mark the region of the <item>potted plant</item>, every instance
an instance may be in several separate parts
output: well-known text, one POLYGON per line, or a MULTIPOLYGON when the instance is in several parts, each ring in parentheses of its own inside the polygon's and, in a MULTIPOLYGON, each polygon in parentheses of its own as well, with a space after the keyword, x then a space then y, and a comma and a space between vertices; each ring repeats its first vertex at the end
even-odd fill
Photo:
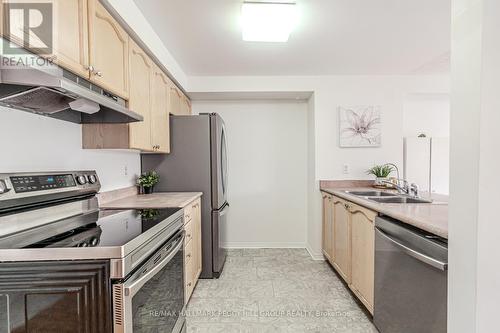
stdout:
POLYGON ((159 181, 160 178, 158 174, 154 171, 150 171, 142 174, 137 180, 137 184, 140 188, 140 193, 146 194, 150 194, 153 193, 154 187, 159 181))
POLYGON ((383 181, 388 181, 388 176, 394 171, 394 167, 390 165, 376 165, 366 171, 368 175, 374 175, 376 178, 375 182, 375 186, 380 187, 387 187, 385 182, 383 181))

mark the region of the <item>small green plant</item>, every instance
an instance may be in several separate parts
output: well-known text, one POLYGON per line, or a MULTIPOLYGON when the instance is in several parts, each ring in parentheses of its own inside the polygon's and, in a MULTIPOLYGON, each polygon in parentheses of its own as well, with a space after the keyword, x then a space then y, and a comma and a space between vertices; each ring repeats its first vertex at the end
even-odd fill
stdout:
POLYGON ((369 175, 373 175, 378 178, 386 178, 394 171, 394 167, 393 167, 389 165, 375 165, 377 166, 373 166, 371 169, 367 170, 367 174, 369 175))
POLYGON ((144 220, 148 220, 156 218, 159 214, 159 210, 155 209, 146 209, 144 210, 140 210, 140 215, 144 220))
POLYGON ((150 171, 142 174, 137 180, 137 185, 146 188, 151 188, 157 184, 159 182, 160 178, 158 174, 154 171, 150 171))

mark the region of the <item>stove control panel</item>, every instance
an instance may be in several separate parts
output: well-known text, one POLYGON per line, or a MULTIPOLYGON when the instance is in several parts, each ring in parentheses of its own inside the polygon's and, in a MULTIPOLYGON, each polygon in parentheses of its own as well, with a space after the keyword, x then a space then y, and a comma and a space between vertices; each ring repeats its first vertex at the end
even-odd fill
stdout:
POLYGON ((18 174, 12 175, 6 179, 0 179, 0 193, 5 193, 9 188, 7 187, 8 179, 15 193, 22 193, 40 191, 63 189, 77 187, 82 189, 98 182, 96 172, 79 172, 77 173, 50 173, 44 174, 40 173, 34 174, 18 174), (6 186, 2 186, 3 183, 6 186))
POLYGON ((14 189, 16 193, 36 191, 70 187, 76 186, 75 181, 72 174, 62 174, 60 175, 49 175, 29 176, 31 175, 24 176, 20 176, 10 177, 10 180, 14 189))
POLYGON ((13 173, 0 173, 0 215, 9 212, 22 208, 36 206, 39 204, 51 202, 58 202, 75 198, 85 198, 93 196, 99 192, 101 185, 98 177, 96 171, 90 170, 84 170, 82 171, 31 172, 13 173))

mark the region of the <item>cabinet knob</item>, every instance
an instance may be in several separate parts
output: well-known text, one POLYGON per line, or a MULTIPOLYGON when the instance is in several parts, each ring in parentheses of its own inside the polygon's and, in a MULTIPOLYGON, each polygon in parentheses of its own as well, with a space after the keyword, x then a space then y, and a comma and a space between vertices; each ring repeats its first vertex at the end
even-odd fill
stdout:
POLYGON ((186 285, 189 287, 191 287, 192 283, 190 282, 186 285))
POLYGON ((191 254, 187 254, 187 258, 191 258, 191 254))
POLYGON ((99 77, 103 77, 103 75, 101 71, 96 71, 94 74, 99 77))
POLYGON ((84 68, 92 73, 94 73, 95 69, 94 67, 90 65, 91 66, 87 66, 84 68))

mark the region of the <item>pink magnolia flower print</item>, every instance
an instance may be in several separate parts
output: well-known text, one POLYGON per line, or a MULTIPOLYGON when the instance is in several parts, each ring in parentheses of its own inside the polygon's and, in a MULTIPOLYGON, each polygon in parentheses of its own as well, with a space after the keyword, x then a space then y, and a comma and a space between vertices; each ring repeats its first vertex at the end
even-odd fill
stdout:
POLYGON ((381 131, 380 127, 381 121, 381 117, 379 107, 371 106, 360 106, 356 107, 340 107, 340 147, 379 147, 381 143, 381 131))

